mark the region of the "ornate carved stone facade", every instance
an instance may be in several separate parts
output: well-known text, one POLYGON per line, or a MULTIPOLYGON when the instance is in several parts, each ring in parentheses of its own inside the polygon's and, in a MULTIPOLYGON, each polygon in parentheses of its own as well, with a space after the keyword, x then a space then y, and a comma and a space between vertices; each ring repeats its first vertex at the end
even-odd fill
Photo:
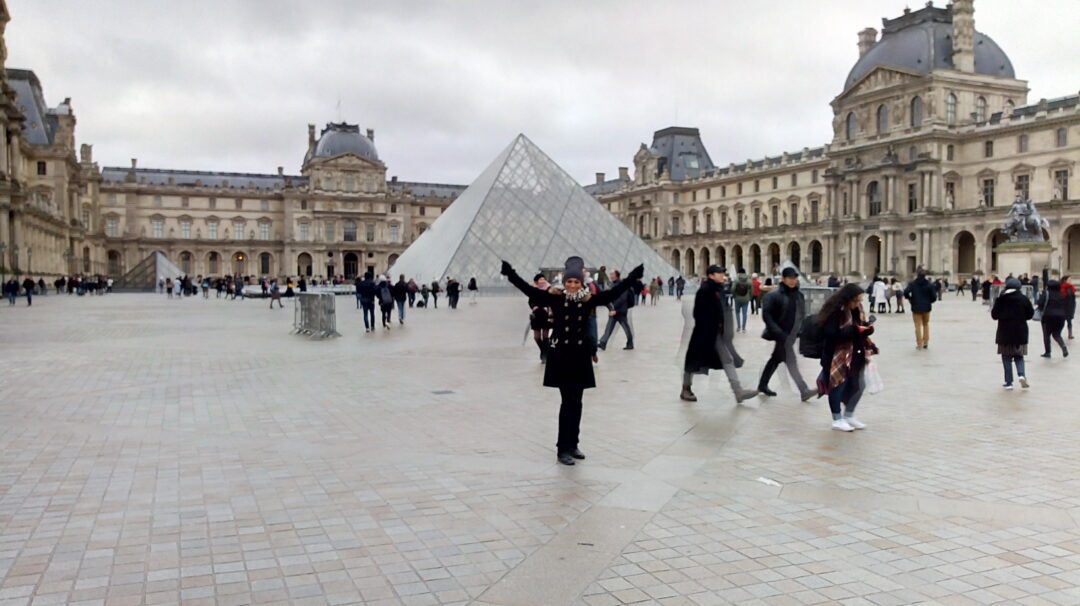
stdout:
POLYGON ((1049 223, 1048 238, 1055 248, 1052 271, 1080 273, 1080 198, 1074 172, 1080 156, 1080 104, 1076 95, 1028 104, 1026 81, 1016 79, 1007 56, 989 37, 975 31, 972 0, 957 0, 947 8, 926 7, 883 22, 882 39, 872 27, 859 32, 860 57, 832 105, 833 141, 821 147, 714 168, 694 128, 657 131, 652 147, 642 146, 634 157, 635 175, 623 168, 619 179, 606 181, 601 173, 589 189, 597 199, 689 275, 702 274, 709 263, 732 264, 760 273, 789 258, 810 274, 892 272, 907 277, 919 267, 956 276, 996 270, 995 245, 1004 239, 1000 229, 1017 189, 1029 196, 1049 223), (668 144, 674 131, 697 140, 698 150, 668 144), (677 176, 669 167, 679 166, 684 156, 702 169, 677 176))

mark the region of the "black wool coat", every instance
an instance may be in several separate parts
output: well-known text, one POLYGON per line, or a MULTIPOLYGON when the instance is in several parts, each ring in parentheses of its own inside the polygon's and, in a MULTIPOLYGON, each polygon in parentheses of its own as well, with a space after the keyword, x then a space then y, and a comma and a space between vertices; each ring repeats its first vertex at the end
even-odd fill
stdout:
POLYGON ((706 373, 711 369, 722 369, 723 365, 717 346, 717 338, 723 334, 725 315, 726 298, 721 285, 708 279, 698 290, 695 296, 693 312, 694 326, 689 342, 684 363, 684 371, 692 373, 706 373))
POLYGON ((1034 308, 1030 300, 1020 291, 1010 289, 997 298, 991 312, 991 317, 998 321, 995 343, 999 345, 1026 345, 1029 341, 1029 330, 1027 322, 1034 316, 1034 308))
POLYGON ((581 301, 569 301, 563 293, 557 289, 543 290, 530 285, 515 272, 511 271, 507 275, 510 282, 529 298, 532 305, 551 308, 553 325, 543 383, 546 387, 588 389, 596 386, 592 360, 593 344, 588 331, 588 319, 593 309, 607 305, 625 292, 635 283, 637 279, 627 279, 607 290, 594 295, 586 294, 581 301))
POLYGON ((1042 321, 1050 321, 1065 320, 1067 316, 1066 309, 1065 299, 1060 290, 1060 283, 1056 280, 1050 280, 1047 284, 1047 289, 1042 292, 1038 300, 1038 306, 1042 311, 1042 321))

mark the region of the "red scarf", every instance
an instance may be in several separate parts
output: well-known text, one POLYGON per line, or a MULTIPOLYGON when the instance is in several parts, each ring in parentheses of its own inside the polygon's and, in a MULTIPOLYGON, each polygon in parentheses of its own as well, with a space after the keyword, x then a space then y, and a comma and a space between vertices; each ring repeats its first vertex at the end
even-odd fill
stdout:
MULTIPOLYGON (((829 380, 828 384, 830 389, 834 388, 842 383, 847 378, 853 357, 854 347, 854 341, 848 341, 836 344, 830 366, 829 380)), ((852 316, 850 310, 844 309, 842 311, 844 319, 841 323, 840 327, 840 331, 852 325, 852 316)))

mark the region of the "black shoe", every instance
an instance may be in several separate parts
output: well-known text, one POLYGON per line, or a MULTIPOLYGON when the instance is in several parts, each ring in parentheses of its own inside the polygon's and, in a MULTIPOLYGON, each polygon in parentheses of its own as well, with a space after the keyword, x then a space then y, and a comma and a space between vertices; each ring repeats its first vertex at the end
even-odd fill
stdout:
POLYGON ((1043 354, 1039 357, 1047 358, 1051 358, 1051 354, 1048 352, 1043 354))
POLYGON ((1069 352, 1068 349, 1063 347, 1063 357, 1067 358, 1069 356, 1069 352))
POLYGON ((606 349, 606 343, 599 343, 597 346, 600 351, 605 351, 606 349))
POLYGON ((777 393, 771 390, 766 386, 759 386, 758 390, 760 394, 770 397, 774 397, 778 395, 777 393))
POLYGON ((697 402, 697 397, 693 393, 689 387, 683 387, 683 388, 680 394, 680 399, 691 402, 697 402))
POLYGON ((632 350, 635 348, 631 345, 628 345, 622 349, 626 350, 632 350))
POLYGON ((570 453, 558 453, 557 458, 558 462, 564 465, 572 466, 576 464, 574 460, 570 453))
POLYGON ((569 453, 572 458, 579 460, 583 460, 586 458, 584 454, 579 449, 575 448, 572 452, 569 453))

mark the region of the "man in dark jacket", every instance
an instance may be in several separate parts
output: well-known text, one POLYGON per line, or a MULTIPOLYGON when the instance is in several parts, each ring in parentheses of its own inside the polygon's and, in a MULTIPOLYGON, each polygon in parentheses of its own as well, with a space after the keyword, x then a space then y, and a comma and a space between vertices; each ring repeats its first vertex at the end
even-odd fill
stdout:
POLYGON ((369 271, 364 274, 363 280, 356 282, 356 293, 363 311, 363 316, 365 328, 365 332, 372 332, 375 328, 375 316, 374 312, 375 300, 377 293, 377 287, 373 280, 373 273, 369 271))
POLYGON ((405 303, 408 296, 408 286, 404 279, 404 275, 401 274, 398 281, 391 286, 391 291, 392 297, 397 307, 400 324, 404 324, 405 310, 405 303))
POLYGON ((448 278, 446 287, 447 299, 451 309, 456 309, 458 304, 460 294, 461 286, 457 280, 448 278))
POLYGON ((905 290, 904 295, 909 302, 915 329, 916 349, 927 349, 930 334, 929 327, 929 321, 933 303, 937 298, 938 294, 933 284, 928 281, 924 270, 919 270, 916 279, 910 282, 905 290))
POLYGON ((688 345, 684 363, 683 387, 680 398, 686 401, 698 401, 691 388, 694 374, 708 374, 710 369, 724 369, 736 399, 740 403, 755 396, 757 391, 742 389, 735 368, 742 365, 742 360, 734 350, 732 340, 734 332, 733 317, 723 285, 726 280, 726 272, 721 266, 713 265, 707 269, 707 279, 695 294, 693 313, 693 329, 688 345))
POLYGON ((805 299, 799 288, 798 270, 790 266, 783 269, 780 284, 766 295, 762 301, 762 316, 766 326, 762 338, 774 341, 774 349, 762 372, 758 387, 759 392, 769 397, 778 395, 767 386, 772 376, 781 363, 785 364, 790 375, 800 392, 801 400, 806 401, 817 394, 816 390, 809 389, 799 371, 794 346, 805 315, 805 299))
POLYGON ((36 285, 32 278, 28 277, 23 281, 22 286, 25 292, 26 297, 27 301, 27 306, 32 306, 32 296, 36 285))
MULTIPOLYGON (((622 293, 607 305, 609 318, 603 335, 598 344, 599 350, 604 350, 617 324, 622 327, 626 335, 627 343, 624 350, 634 350, 633 333, 629 321, 629 298, 637 296, 632 287, 622 293)), ((611 288, 615 288, 621 281, 621 273, 615 269, 610 275, 612 283, 611 288)))

